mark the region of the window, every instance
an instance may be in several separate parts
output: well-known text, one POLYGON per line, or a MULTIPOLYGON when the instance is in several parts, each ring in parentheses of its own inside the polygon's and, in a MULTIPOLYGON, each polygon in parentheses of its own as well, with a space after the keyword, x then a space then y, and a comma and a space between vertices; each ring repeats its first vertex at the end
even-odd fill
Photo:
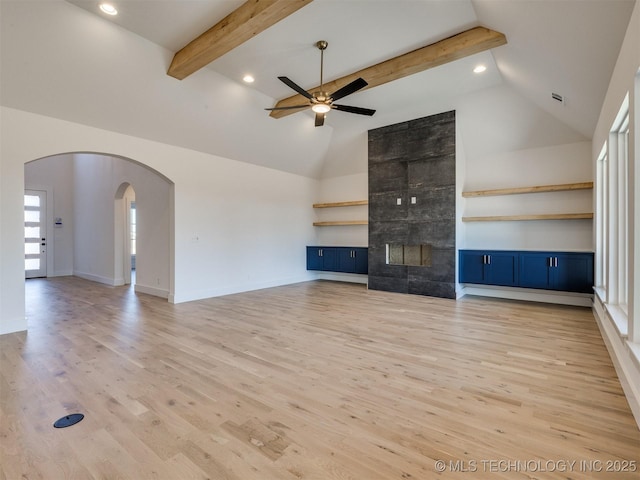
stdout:
POLYGON ((608 204, 608 166, 607 145, 606 142, 598 158, 596 176, 596 271, 596 290, 602 301, 606 301, 608 268, 608 204))
POLYGON ((627 314, 629 273, 628 259, 629 253, 628 205, 629 201, 628 189, 629 177, 629 163, 628 159, 629 151, 629 116, 628 101, 623 106, 614 127, 611 137, 615 145, 614 151, 615 157, 611 160, 616 162, 617 214, 616 231, 612 232, 617 242, 617 288, 611 301, 616 304, 627 314))
POLYGON ((603 250, 598 255, 602 275, 598 278, 604 286, 599 293, 605 292, 607 310, 621 336, 627 336, 629 331, 628 309, 630 276, 629 263, 629 223, 629 97, 628 93, 610 130, 608 146, 599 163, 597 173, 602 183, 601 188, 597 188, 597 208, 601 208, 602 217, 596 220, 598 247, 603 250))

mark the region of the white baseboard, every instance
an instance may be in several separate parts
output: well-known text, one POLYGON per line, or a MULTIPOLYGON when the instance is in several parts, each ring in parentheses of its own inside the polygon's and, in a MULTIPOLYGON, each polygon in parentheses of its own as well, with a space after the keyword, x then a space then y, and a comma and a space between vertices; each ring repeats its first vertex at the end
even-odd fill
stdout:
POLYGON ((594 299, 593 310, 600 331, 613 363, 629 405, 638 426, 640 429, 640 362, 638 362, 632 346, 628 343, 626 337, 620 336, 612 320, 607 313, 597 294, 594 299))
POLYGON ((52 274, 49 274, 46 276, 51 277, 73 276, 73 271, 71 270, 65 271, 67 270, 63 271, 57 271, 52 274))
POLYGON ((84 279, 100 283, 112 286, 117 286, 116 279, 88 273, 84 272, 74 271, 73 275, 84 279))
POLYGON ((308 281, 318 278, 309 272, 302 275, 269 280, 258 282, 252 282, 236 285, 231 285, 223 287, 196 291, 175 293, 168 296, 169 303, 180 303, 221 296, 280 286, 308 281))
POLYGON ((139 284, 135 284, 134 291, 137 292, 151 295, 167 299, 169 298, 169 292, 166 290, 148 286, 141 285, 139 284))
POLYGON ((473 295, 517 300, 579 306, 587 307, 591 307, 593 302, 593 294, 588 294, 565 292, 561 292, 533 289, 528 289, 513 287, 503 287, 487 285, 479 285, 463 284, 462 288, 457 291, 457 299, 465 295, 473 295))

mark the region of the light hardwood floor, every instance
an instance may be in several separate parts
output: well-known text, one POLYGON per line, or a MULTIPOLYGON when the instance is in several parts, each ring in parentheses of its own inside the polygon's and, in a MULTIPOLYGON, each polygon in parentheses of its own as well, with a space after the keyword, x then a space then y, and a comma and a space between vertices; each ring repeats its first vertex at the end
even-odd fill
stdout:
POLYGON ((123 288, 113 288, 70 277, 27 281, 29 332, 0 336, 0 479, 142 479, 317 480, 597 478, 606 479, 639 479, 639 473, 605 471, 640 468, 640 436, 590 309, 468 298, 459 301, 368 291, 365 286, 330 282, 310 282, 177 305, 123 288), (53 421, 74 411, 86 414, 85 420, 67 429, 53 429, 53 421))

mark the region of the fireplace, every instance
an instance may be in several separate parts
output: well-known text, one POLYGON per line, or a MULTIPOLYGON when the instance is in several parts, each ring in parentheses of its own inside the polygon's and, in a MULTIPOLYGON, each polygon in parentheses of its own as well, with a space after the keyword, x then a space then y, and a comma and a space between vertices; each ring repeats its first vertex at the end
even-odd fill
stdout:
POLYGON ((455 112, 451 111, 369 131, 369 288, 373 289, 450 298, 455 298, 455 112))

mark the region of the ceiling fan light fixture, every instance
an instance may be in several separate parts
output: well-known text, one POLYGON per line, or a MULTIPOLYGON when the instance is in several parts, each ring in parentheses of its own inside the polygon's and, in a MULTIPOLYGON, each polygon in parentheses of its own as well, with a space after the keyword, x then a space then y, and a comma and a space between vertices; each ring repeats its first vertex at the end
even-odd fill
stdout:
POLYGON ((315 104, 310 108, 316 113, 325 113, 330 112, 331 108, 328 104, 322 103, 317 103, 319 104, 315 104))

